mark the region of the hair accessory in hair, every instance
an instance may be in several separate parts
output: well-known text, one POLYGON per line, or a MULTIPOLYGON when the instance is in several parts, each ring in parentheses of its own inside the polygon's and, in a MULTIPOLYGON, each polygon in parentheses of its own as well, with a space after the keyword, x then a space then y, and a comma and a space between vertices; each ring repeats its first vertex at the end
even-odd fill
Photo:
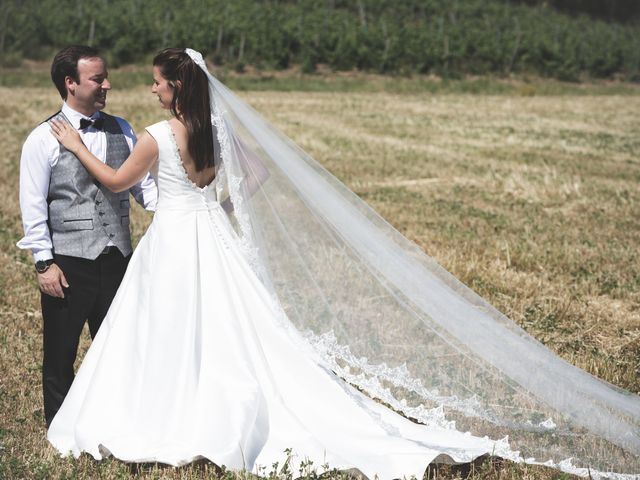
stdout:
POLYGON ((203 57, 201 53, 192 49, 186 47, 185 52, 194 62, 198 66, 205 71, 207 71, 206 65, 203 57))

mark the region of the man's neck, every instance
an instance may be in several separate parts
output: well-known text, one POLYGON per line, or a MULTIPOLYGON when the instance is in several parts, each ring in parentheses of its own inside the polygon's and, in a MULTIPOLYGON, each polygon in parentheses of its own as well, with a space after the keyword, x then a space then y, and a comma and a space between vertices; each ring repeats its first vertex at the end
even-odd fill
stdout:
POLYGON ((97 110, 93 108, 88 108, 81 105, 78 105, 73 102, 73 99, 68 97, 65 102, 69 108, 87 117, 91 117, 92 115, 98 111, 99 110, 97 110))

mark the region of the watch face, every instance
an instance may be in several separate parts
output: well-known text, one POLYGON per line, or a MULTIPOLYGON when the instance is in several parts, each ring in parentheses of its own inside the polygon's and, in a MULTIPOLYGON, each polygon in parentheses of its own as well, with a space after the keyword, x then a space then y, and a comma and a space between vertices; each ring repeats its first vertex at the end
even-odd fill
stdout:
POLYGON ((36 271, 40 273, 44 273, 48 268, 49 264, 45 261, 39 260, 41 261, 37 261, 35 264, 36 271))

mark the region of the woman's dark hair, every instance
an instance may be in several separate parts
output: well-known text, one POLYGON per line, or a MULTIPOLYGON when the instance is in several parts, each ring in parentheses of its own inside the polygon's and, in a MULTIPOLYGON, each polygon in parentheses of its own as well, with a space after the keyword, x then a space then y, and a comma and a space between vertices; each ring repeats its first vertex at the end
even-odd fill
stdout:
POLYGON ((76 83, 80 83, 77 66, 80 59, 85 58, 101 58, 99 50, 89 46, 77 45, 73 45, 65 48, 57 53, 54 58, 51 67, 51 77, 54 84, 61 95, 62 99, 66 100, 67 96, 67 91, 65 85, 65 78, 69 75, 76 83))
POLYGON ((183 49, 173 48, 168 48, 157 54, 153 60, 153 65, 159 67, 161 75, 170 82, 174 90, 171 106, 171 112, 185 124, 188 134, 188 150, 195 163, 196 171, 201 171, 206 168, 214 166, 214 142, 212 129, 210 99, 207 76, 201 68, 196 65, 183 49))

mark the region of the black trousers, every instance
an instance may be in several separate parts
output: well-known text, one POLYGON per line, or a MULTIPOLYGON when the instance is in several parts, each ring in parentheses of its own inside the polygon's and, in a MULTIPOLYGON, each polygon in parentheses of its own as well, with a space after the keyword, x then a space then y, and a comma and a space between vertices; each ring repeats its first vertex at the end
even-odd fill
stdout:
POLYGON ((108 253, 104 253, 93 260, 54 254, 55 263, 60 267, 70 287, 64 290, 65 298, 58 298, 41 293, 41 302, 44 326, 43 331, 43 386, 45 419, 48 427, 61 405, 74 379, 74 363, 76 359, 79 341, 84 324, 88 321, 91 337, 94 338, 107 312, 124 275, 130 256, 125 258, 117 249, 111 248, 108 253))

